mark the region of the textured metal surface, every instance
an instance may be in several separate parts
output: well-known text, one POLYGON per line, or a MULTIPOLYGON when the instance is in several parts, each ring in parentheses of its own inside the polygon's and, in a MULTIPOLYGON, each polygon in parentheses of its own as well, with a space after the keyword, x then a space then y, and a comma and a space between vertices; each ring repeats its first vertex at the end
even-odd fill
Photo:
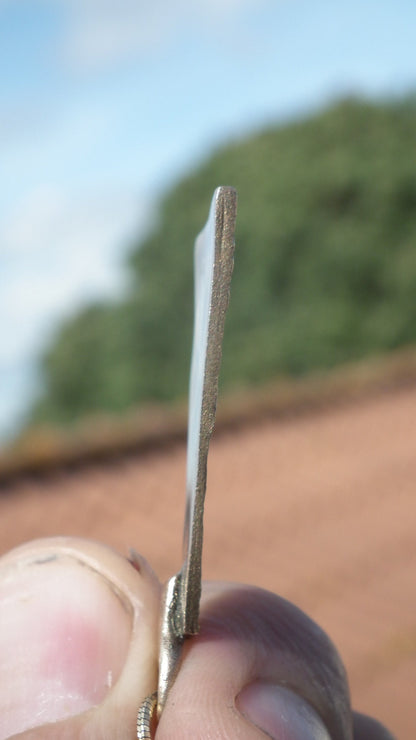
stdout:
MULTIPOLYGON (((181 571, 170 579, 165 589, 162 607, 159 658, 159 674, 157 704, 157 717, 161 714, 168 694, 177 674, 184 638, 198 633, 199 610, 201 590, 201 566, 203 535, 203 517, 206 486, 208 449, 215 418, 225 316, 228 305, 233 264, 237 195, 235 189, 228 187, 218 187, 214 193, 207 223, 195 241, 194 265, 195 287, 194 328, 189 397, 186 510, 184 529, 184 561, 181 571)), ((139 709, 138 722, 143 738, 151 737, 151 722, 153 701, 150 696, 139 709)))
POLYGON ((164 590, 161 612, 161 619, 159 653, 159 671, 157 705, 157 716, 159 717, 165 704, 167 696, 176 677, 178 671, 184 636, 180 631, 176 621, 177 615, 180 614, 180 583, 181 575, 177 574, 169 580, 164 590))
POLYGON ((229 301, 230 287, 234 258, 234 239, 237 199, 236 191, 229 187, 219 187, 215 191, 207 224, 196 240, 195 249, 195 305, 194 330, 190 384, 187 457, 187 498, 184 534, 184 563, 181 573, 177 620, 179 631, 185 635, 198 633, 199 606, 201 589, 201 564, 203 533, 203 516, 206 485, 208 448, 214 424, 218 390, 218 379, 221 359, 225 317, 229 301))
POLYGON ((166 698, 177 672, 184 638, 198 632, 199 609, 201 590, 201 568, 203 533, 203 517, 206 486, 208 448, 214 424, 218 389, 218 379, 221 359, 225 317, 228 306, 234 255, 234 235, 236 215, 237 195, 235 189, 228 187, 220 187, 215 190, 207 223, 195 241, 194 264, 195 288, 194 327, 189 396, 186 509, 184 529, 184 561, 181 571, 167 583, 162 611, 158 695, 158 717, 162 711, 166 698))
POLYGON ((152 725, 155 713, 157 702, 157 692, 154 692, 151 696, 147 697, 140 706, 137 718, 137 740, 152 740, 152 725))

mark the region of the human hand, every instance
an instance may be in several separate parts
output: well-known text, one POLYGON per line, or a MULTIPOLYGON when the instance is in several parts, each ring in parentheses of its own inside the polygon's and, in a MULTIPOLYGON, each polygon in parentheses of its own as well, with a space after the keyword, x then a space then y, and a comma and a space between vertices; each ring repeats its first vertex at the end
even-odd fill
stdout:
MULTIPOLYGON (((33 542, 12 551, 0 559, 0 740, 11 737, 27 740, 127 740, 135 737, 136 715, 142 700, 156 689, 160 586, 149 566, 138 556, 134 564, 102 545, 69 537, 33 542)), ((321 629, 292 604, 264 590, 235 584, 213 583, 204 585, 201 607, 201 635, 186 642, 180 671, 169 695, 156 734, 156 740, 230 740, 259 740, 266 737, 282 740, 392 740, 392 735, 374 720, 351 713, 345 672, 335 648, 321 629)))

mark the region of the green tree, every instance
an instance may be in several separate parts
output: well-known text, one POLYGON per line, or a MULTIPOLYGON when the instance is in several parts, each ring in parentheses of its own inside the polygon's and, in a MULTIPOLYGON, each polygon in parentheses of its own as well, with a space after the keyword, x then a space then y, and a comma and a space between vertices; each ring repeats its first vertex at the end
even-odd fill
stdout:
POLYGON ((168 192, 160 204, 158 224, 151 235, 130 254, 131 288, 121 303, 89 307, 63 326, 42 361, 45 393, 33 410, 33 419, 67 421, 97 409, 119 411, 146 400, 167 400, 185 395, 187 389, 193 304, 192 257, 194 238, 205 221, 212 192, 219 183, 236 186, 239 196, 235 268, 226 332, 221 376, 223 385, 260 383, 279 374, 299 375, 416 342, 416 109, 414 98, 377 105, 351 99, 337 104, 314 116, 272 128, 222 148, 168 192))

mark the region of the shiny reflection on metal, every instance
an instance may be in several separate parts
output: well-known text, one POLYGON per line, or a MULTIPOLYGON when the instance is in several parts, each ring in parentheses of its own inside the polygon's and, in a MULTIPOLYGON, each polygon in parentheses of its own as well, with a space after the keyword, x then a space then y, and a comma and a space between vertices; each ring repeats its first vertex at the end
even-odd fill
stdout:
MULTIPOLYGON (((186 637, 197 634, 199 630, 199 610, 201 590, 201 568, 203 533, 203 517, 206 486, 208 449, 215 418, 225 316, 228 305, 234 256, 234 237, 237 201, 237 193, 232 187, 220 187, 215 190, 207 223, 195 241, 194 264, 195 290, 194 327, 190 382, 188 426, 186 511, 184 529, 184 561, 180 572, 171 578, 166 585, 162 607, 159 656, 159 674, 157 708, 157 717, 161 714, 168 694, 178 672, 183 643, 186 637)), ((146 705, 147 699, 139 711, 146 705)))

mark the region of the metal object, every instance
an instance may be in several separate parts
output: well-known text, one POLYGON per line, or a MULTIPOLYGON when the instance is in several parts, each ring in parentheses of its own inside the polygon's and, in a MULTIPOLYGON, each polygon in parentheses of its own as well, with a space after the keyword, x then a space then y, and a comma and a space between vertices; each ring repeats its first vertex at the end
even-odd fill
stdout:
MULTIPOLYGON (((204 502, 206 486, 208 449, 215 418, 225 316, 228 305, 233 262, 237 195, 232 187, 220 187, 215 190, 207 223, 196 240, 194 261, 195 287, 194 330, 190 381, 187 453, 187 494, 184 530, 184 561, 180 572, 171 578, 166 585, 162 607, 157 708, 157 718, 161 714, 168 694, 178 672, 184 638, 199 633, 199 609, 201 590, 201 559, 202 555, 204 502)), ((150 737, 149 723, 145 725, 150 698, 145 700, 139 712, 137 738, 150 737), (146 715, 139 729, 140 714, 146 715)))
POLYGON ((137 736, 138 740, 152 740, 152 725, 155 711, 157 704, 157 692, 155 692, 147 698, 140 706, 137 718, 137 736))

